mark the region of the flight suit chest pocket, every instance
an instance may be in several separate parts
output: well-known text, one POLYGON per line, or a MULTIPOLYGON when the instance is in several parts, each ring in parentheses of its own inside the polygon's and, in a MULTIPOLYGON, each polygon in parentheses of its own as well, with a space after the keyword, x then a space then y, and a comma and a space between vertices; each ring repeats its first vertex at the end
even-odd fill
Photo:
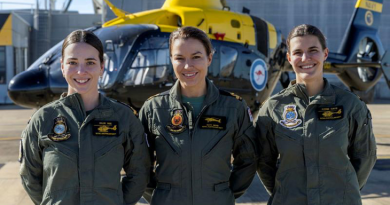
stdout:
POLYGON ((78 172, 78 159, 77 155, 69 146, 73 146, 73 143, 64 144, 64 141, 60 142, 56 142, 52 141, 49 137, 45 135, 40 138, 41 144, 44 148, 42 154, 43 164, 43 168, 44 176, 51 179, 51 184, 47 185, 46 190, 50 190, 50 192, 54 192, 71 188, 77 187, 79 183, 78 172), (56 185, 58 186, 51 186, 56 185))
MULTIPOLYGON (((49 155, 57 155, 57 157, 64 158, 65 158, 70 161, 71 161, 76 164, 77 164, 77 159, 78 159, 77 155, 72 149, 72 148, 68 146, 77 146, 77 144, 72 143, 58 142, 54 142, 46 135, 40 137, 40 144, 44 147, 43 149, 44 155, 45 155, 50 152, 55 152, 49 155)), ((54 162, 56 161, 51 161, 54 162)))
POLYGON ((280 140, 283 141, 288 140, 288 141, 300 144, 303 144, 303 128, 302 126, 291 128, 287 128, 282 126, 278 124, 275 128, 275 136, 276 140, 280 140))
POLYGON ((95 165, 94 173, 95 171, 94 180, 94 186, 98 188, 104 188, 113 190, 117 190, 119 186, 119 181, 115 180, 120 178, 120 172, 123 166, 125 159, 125 150, 123 144, 123 138, 128 134, 122 131, 118 137, 111 137, 111 136, 103 138, 102 136, 97 137, 95 136, 95 140, 99 137, 99 141, 94 141, 100 144, 105 144, 105 146, 102 146, 99 150, 95 151, 94 156, 94 167, 95 165), (101 140, 105 140, 105 142, 101 140))
POLYGON ((156 152, 157 152, 161 151, 166 152, 161 149, 169 148, 167 149, 170 150, 174 153, 177 154, 181 153, 181 151, 180 147, 185 134, 186 133, 175 133, 175 134, 167 132, 166 128, 161 125, 156 125, 153 130, 152 133, 156 136, 155 140, 156 148, 156 152))
POLYGON ((345 134, 346 137, 348 134, 348 129, 349 127, 346 119, 339 119, 341 120, 329 121, 322 121, 318 122, 317 127, 320 139, 325 140, 331 139, 334 136, 338 135, 342 134, 341 135, 345 134))

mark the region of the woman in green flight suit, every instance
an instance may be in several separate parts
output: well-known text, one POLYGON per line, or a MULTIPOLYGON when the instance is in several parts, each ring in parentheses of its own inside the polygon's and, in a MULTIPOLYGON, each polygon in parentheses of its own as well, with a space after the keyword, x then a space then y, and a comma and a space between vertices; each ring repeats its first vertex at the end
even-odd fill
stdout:
POLYGON ((170 37, 170 56, 175 74, 178 79, 175 84, 170 90, 154 96, 146 101, 140 112, 140 118, 146 130, 153 160, 156 164, 155 170, 152 170, 151 181, 144 196, 153 205, 213 205, 218 204, 233 205, 236 198, 242 195, 249 186, 256 171, 254 132, 250 111, 245 102, 238 96, 218 89, 211 81, 206 78, 208 67, 211 63, 213 54, 210 40, 204 32, 194 27, 182 27, 173 32, 170 37), (232 167, 231 160, 232 154, 234 158, 232 167))
POLYGON ((332 85, 323 76, 323 65, 328 55, 325 38, 319 29, 313 26, 304 24, 296 27, 291 31, 287 39, 288 52, 287 57, 295 72, 296 78, 287 88, 266 101, 260 110, 256 126, 259 137, 260 147, 258 173, 264 185, 271 196, 268 204, 277 205, 295 205, 300 204, 321 205, 351 205, 361 204, 360 191, 365 184, 376 160, 376 149, 375 140, 372 129, 371 115, 367 107, 357 96, 350 92, 332 85))
POLYGON ((118 102, 100 95, 97 88, 99 76, 103 75, 103 47, 101 42, 92 32, 77 30, 68 35, 63 42, 62 50, 61 69, 64 77, 68 83, 68 93, 64 93, 61 98, 40 108, 32 117, 22 136, 20 159, 21 163, 20 172, 24 188, 35 204, 53 204, 76 205, 80 204, 109 205, 135 204, 143 194, 147 184, 150 161, 146 144, 144 138, 144 131, 141 124, 130 108, 118 102), (123 167, 127 175, 121 180, 120 172, 123 167))

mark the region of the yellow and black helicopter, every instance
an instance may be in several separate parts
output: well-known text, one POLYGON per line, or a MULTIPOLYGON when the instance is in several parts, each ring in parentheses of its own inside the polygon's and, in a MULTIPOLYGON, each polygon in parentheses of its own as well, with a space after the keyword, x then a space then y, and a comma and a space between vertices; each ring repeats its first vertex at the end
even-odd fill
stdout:
MULTIPOLYGON (((187 26, 195 26, 205 31, 211 39, 215 52, 213 61, 208 70, 208 78, 220 88, 238 94, 244 98, 252 110, 256 110, 260 104, 270 96, 279 79, 285 87, 288 83, 281 75, 293 69, 286 60, 286 45, 281 35, 272 24, 264 20, 246 13, 233 13, 221 0, 166 0, 161 9, 150 10, 132 14, 127 13, 105 0, 117 18, 107 22, 102 27, 90 28, 103 42, 105 55, 105 72, 99 83, 99 89, 108 96, 127 103, 139 109, 148 97, 171 88, 176 79, 169 58, 168 41, 170 33, 178 27, 187 26)), ((383 0, 358 0, 355 9, 344 37, 337 52, 331 53, 324 65, 324 72, 337 74, 340 79, 352 90, 365 91, 373 87, 384 74, 390 88, 390 52, 386 53, 379 38, 378 33, 383 0)), ((60 70, 60 62, 62 41, 48 51, 36 61, 25 71, 15 76, 9 85, 8 92, 11 99, 17 104, 27 107, 39 107, 59 97, 61 93, 67 91, 67 84, 60 70)))

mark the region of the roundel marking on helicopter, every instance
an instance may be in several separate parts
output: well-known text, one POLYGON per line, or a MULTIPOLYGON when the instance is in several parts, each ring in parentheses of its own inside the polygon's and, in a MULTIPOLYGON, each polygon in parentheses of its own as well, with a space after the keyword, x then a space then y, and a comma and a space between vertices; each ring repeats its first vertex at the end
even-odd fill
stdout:
POLYGON ((267 66, 264 60, 260 59, 257 59, 252 63, 250 71, 250 81, 252 85, 253 88, 257 91, 261 91, 264 89, 267 82, 268 75, 267 74, 267 66))
POLYGON ((374 20, 373 14, 372 12, 368 10, 367 12, 366 10, 365 17, 365 23, 369 26, 371 26, 373 24, 374 20))

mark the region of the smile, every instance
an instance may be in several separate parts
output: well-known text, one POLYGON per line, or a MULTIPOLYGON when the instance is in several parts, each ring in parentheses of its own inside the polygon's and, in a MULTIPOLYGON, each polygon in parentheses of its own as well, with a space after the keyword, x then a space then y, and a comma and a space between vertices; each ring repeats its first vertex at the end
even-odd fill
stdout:
POLYGON ((313 68, 316 64, 310 64, 312 65, 308 65, 300 66, 301 69, 309 69, 313 68))
POLYGON ((85 80, 78 79, 74 79, 74 81, 80 84, 84 84, 88 82, 90 79, 83 79, 85 80))
POLYGON ((197 71, 196 73, 184 73, 183 76, 188 77, 192 77, 196 75, 197 75, 197 71))

